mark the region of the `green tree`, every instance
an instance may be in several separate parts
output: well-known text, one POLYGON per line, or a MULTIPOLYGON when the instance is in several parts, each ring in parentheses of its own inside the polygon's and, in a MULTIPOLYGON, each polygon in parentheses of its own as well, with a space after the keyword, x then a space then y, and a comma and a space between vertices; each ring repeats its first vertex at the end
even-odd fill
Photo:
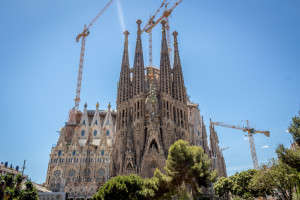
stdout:
POLYGON ((161 198, 168 199, 173 196, 177 196, 177 198, 186 199, 191 195, 195 196, 199 193, 202 186, 206 187, 210 185, 211 182, 215 181, 217 174, 216 170, 210 172, 211 163, 207 156, 201 147, 193 146, 189 146, 188 142, 181 140, 177 140, 170 148, 168 157, 166 161, 166 166, 164 167, 165 175, 157 169, 152 180, 152 185, 154 189, 154 198, 161 198))
POLYGON ((8 174, 4 176, 0 176, 0 199, 9 200, 16 200, 14 199, 23 200, 38 200, 38 193, 34 186, 32 184, 30 180, 27 180, 27 182, 25 182, 25 188, 22 188, 22 183, 23 179, 21 175, 13 176, 8 174))
POLYGON ((28 180, 25 184, 25 189, 21 191, 21 198, 19 199, 24 200, 38 200, 38 193, 36 189, 30 180, 28 180))
POLYGON ((251 169, 250 169, 246 171, 243 171, 232 176, 229 178, 233 180, 232 194, 236 195, 245 199, 250 199, 254 197, 257 197, 258 195, 257 191, 252 188, 251 186, 251 182, 253 177, 257 172, 257 170, 251 169))
POLYGON ((107 182, 99 189, 98 193, 93 196, 93 200, 109 200, 113 199, 126 200, 130 200, 145 199, 145 198, 142 192, 144 185, 144 180, 140 177, 136 175, 131 175, 129 176, 118 176, 113 178, 107 182))
POLYGON ((252 184, 253 189, 255 189, 259 191, 272 191, 278 198, 282 199, 291 200, 292 198, 294 189, 298 187, 300 182, 296 169, 291 167, 283 162, 272 159, 269 163, 261 168, 255 175, 253 179, 252 184))
POLYGON ((295 142, 300 146, 300 111, 299 109, 298 116, 296 114, 296 116, 292 118, 292 122, 290 122, 290 125, 288 129, 289 133, 291 133, 295 142))
POLYGON ((281 144, 276 148, 276 151, 278 158, 279 159, 284 163, 288 165, 293 168, 295 168, 300 174, 300 149, 295 150, 291 150, 286 148, 281 144))
POLYGON ((144 183, 144 187, 143 192, 144 196, 148 199, 162 199, 160 198, 166 199, 170 199, 174 192, 172 189, 171 184, 171 177, 167 176, 164 174, 158 169, 156 169, 154 173, 154 176, 150 179, 145 179, 144 183))
POLYGON ((224 198, 227 199, 229 198, 229 194, 232 190, 232 188, 234 183, 232 179, 224 177, 222 177, 218 179, 214 184, 214 190, 217 195, 219 195, 220 198, 224 198))

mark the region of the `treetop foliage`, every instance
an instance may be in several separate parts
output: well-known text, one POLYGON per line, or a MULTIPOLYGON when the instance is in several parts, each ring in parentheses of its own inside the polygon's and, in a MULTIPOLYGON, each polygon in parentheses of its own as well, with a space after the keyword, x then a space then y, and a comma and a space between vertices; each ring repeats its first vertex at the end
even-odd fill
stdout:
POLYGON ((21 175, 19 174, 16 176, 11 175, 7 174, 8 175, 2 176, 0 174, 0 199, 7 200, 16 200, 14 199, 23 200, 38 200, 38 193, 36 189, 33 185, 30 180, 28 180, 24 183, 25 187, 23 188, 21 187, 23 179, 21 175))
POLYGON ((134 200, 143 199, 144 197, 142 193, 143 186, 144 184, 144 180, 140 177, 136 175, 131 175, 129 176, 118 176, 113 178, 107 182, 101 187, 96 195, 94 195, 93 200, 108 200, 113 199, 128 200, 126 199, 134 200))
POLYGON ((101 187, 98 192, 93 198, 93 200, 120 199, 171 199, 175 197, 179 199, 189 199, 200 192, 200 187, 209 185, 211 181, 214 181, 217 175, 216 171, 211 172, 210 169, 211 164, 209 158, 204 153, 202 148, 194 146, 189 146, 187 142, 182 140, 177 140, 170 148, 168 157, 164 168, 164 172, 162 172, 158 169, 156 169, 153 177, 149 179, 143 179, 137 175, 123 176, 118 176, 110 180, 101 187))
POLYGON ((288 129, 289 133, 291 133, 293 137, 293 139, 298 145, 299 147, 300 145, 300 111, 299 109, 298 116, 296 114, 296 116, 292 118, 292 122, 290 122, 290 125, 288 129))

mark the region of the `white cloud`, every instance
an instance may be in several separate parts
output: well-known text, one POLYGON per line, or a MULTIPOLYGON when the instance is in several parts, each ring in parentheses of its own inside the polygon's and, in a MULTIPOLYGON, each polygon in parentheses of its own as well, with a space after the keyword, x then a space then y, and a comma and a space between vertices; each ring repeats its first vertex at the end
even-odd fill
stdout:
POLYGON ((124 18, 122 6, 120 0, 118 0, 116 1, 117 5, 118 15, 121 27, 122 28, 122 32, 124 32, 126 29, 124 18))
POLYGON ((289 133, 289 130, 285 130, 286 133, 289 133))
POLYGON ((260 148, 266 149, 264 148, 269 148, 269 146, 267 145, 265 145, 260 148))
POLYGON ((244 140, 248 140, 248 137, 244 137, 244 140))

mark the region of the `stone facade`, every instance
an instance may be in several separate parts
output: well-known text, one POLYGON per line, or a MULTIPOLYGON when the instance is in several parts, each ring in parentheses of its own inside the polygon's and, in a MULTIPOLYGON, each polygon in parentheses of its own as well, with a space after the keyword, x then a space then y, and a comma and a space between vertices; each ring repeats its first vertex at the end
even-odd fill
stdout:
POLYGON ((98 188, 107 181, 109 168, 108 164, 109 160, 109 152, 111 151, 113 140, 115 133, 115 111, 110 111, 110 104, 107 111, 98 111, 99 105, 96 105, 96 110, 87 110, 87 105, 83 106, 85 107, 83 113, 79 112, 75 113, 77 117, 80 121, 67 122, 65 126, 61 130, 60 136, 56 146, 53 147, 50 156, 46 181, 46 185, 51 191, 58 192, 67 192, 69 199, 77 197, 87 198, 91 198, 98 188))
POLYGON ((69 120, 61 130, 61 134, 56 146, 52 148, 47 175, 46 186, 53 191, 63 191, 68 193, 68 199, 85 198, 90 198, 107 179, 118 175, 137 174, 143 177, 153 177, 154 170, 158 168, 163 171, 169 148, 176 140, 181 139, 188 141, 190 145, 194 145, 202 147, 204 151, 212 160, 212 169, 218 168, 220 176, 226 176, 226 168, 222 152, 219 147, 217 134, 214 130, 214 127, 210 127, 210 147, 208 143, 207 132, 197 104, 191 102, 187 95, 182 70, 178 47, 177 32, 173 32, 174 42, 174 60, 172 69, 170 62, 167 44, 165 22, 162 20, 162 39, 161 44, 160 67, 156 68, 152 66, 144 67, 141 33, 141 21, 138 20, 137 36, 133 68, 130 68, 128 46, 128 31, 124 32, 125 38, 123 55, 117 93, 117 110, 111 110, 109 105, 107 111, 98 111, 99 105, 96 105, 96 110, 87 110, 86 104, 83 112, 71 110, 69 120))

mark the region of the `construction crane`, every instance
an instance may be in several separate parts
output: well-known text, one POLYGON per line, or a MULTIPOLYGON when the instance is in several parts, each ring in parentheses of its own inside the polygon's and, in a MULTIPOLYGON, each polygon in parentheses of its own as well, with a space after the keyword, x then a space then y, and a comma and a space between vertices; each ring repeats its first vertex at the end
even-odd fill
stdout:
POLYGON ((220 149, 221 151, 222 152, 230 148, 228 147, 224 147, 226 148, 222 148, 220 149))
MULTIPOLYGON (((171 48, 170 29, 168 17, 169 17, 176 6, 184 0, 176 0, 175 4, 174 4, 168 9, 167 10, 167 5, 171 3, 167 3, 166 5, 167 0, 164 0, 153 16, 150 16, 150 18, 145 26, 141 31, 141 35, 144 31, 147 32, 149 35, 149 65, 152 66, 153 66, 152 53, 152 29, 165 18, 167 23, 166 29, 167 29, 168 42, 168 46, 169 56, 172 50, 171 48), (154 20, 156 16, 159 12, 163 6, 165 6, 165 10, 159 19, 155 21, 154 20)), ((170 56, 170 60, 171 62, 171 58, 170 56)), ((172 4, 174 2, 173 0, 172 4)))
POLYGON ((252 158, 253 165, 254 169, 258 169, 258 161, 256 151, 255 144, 253 136, 254 134, 259 133, 263 134, 268 137, 270 136, 270 132, 269 131, 265 131, 257 130, 253 128, 251 128, 248 120, 246 120, 247 124, 247 127, 243 127, 238 125, 234 125, 228 124, 221 122, 216 122, 210 121, 211 126, 212 125, 215 125, 229 128, 238 129, 248 133, 248 135, 250 147, 252 158))
POLYGON ((94 23, 104 12, 111 4, 113 0, 110 0, 106 5, 97 15, 90 23, 88 26, 84 25, 84 29, 83 30, 76 38, 76 42, 79 42, 80 38, 82 38, 81 47, 80 58, 79 67, 77 84, 76 95, 75 100, 74 98, 75 104, 75 111, 77 111, 79 110, 80 94, 81 90, 82 74, 83 68, 84 56, 85 48, 86 38, 89 34, 89 30, 90 28, 94 23))
MULTIPOLYGON (((150 14, 150 17, 147 23, 141 31, 141 35, 145 30, 145 29, 155 23, 154 19, 161 9, 165 4, 167 0, 164 0, 160 6, 157 10, 152 16, 150 14)), ((153 66, 152 55, 152 29, 148 32, 149 34, 149 66, 153 66)))

